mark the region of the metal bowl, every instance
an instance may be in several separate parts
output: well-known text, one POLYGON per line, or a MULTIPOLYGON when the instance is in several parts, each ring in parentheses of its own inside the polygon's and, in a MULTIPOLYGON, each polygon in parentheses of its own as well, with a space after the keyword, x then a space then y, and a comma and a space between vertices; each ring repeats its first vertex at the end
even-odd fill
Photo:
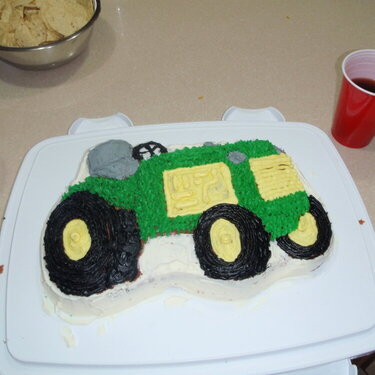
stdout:
POLYGON ((88 44, 93 28, 93 26, 99 15, 101 10, 100 0, 93 0, 95 10, 93 16, 87 24, 73 34, 56 42, 41 46, 31 47, 12 47, 0 46, 0 60, 22 69, 35 70, 41 70, 54 68, 67 63, 82 53, 88 44))

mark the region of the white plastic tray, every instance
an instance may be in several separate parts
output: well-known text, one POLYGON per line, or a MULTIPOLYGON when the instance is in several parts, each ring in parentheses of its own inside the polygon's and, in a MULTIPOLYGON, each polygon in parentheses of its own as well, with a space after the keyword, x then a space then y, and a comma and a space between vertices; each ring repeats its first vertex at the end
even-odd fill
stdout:
POLYGON ((373 274, 374 240, 373 229, 360 197, 342 161, 326 135, 314 127, 302 123, 244 122, 233 120, 229 122, 209 122, 132 127, 124 130, 111 129, 98 133, 79 133, 47 140, 35 146, 25 158, 10 199, 0 239, 0 259, 6 270, 0 279, 1 296, 6 316, 0 315, 0 332, 4 340, 0 353, 0 363, 17 373, 48 371, 64 371, 66 365, 76 373, 119 371, 126 369, 127 373, 224 373, 229 372, 267 374, 313 366, 346 358, 375 349, 374 342, 366 338, 374 336, 375 287, 373 274), (197 143, 209 140, 214 141, 263 138, 269 139, 290 154, 323 202, 330 215, 335 235, 333 254, 314 277, 278 283, 245 305, 231 305, 185 296, 180 291, 169 290, 159 297, 141 304, 114 319, 96 322, 86 326, 69 326, 55 317, 46 314, 42 308, 42 290, 40 282, 39 250, 42 227, 51 208, 74 177, 84 152, 91 146, 111 138, 123 138, 135 144, 153 139, 164 144, 197 143), (166 302, 175 295, 183 296, 188 302, 177 306, 166 302), (70 333, 76 341, 76 346, 68 347, 64 340, 70 333))

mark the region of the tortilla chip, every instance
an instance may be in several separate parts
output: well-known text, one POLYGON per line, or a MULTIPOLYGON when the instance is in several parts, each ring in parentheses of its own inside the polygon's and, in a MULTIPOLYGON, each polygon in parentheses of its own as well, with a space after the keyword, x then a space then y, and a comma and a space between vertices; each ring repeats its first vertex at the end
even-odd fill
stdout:
POLYGON ((39 46, 54 42, 71 35, 87 24, 93 15, 94 11, 93 0, 0 0, 0 45, 19 47, 39 46))

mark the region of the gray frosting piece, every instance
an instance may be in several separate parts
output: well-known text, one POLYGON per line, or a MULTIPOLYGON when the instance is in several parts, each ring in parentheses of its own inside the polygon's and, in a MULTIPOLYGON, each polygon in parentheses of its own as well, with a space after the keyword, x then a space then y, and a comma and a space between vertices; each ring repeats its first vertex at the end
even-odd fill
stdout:
POLYGON ((243 153, 239 151, 232 151, 228 153, 228 158, 232 163, 237 164, 241 163, 242 162, 247 159, 247 156, 243 153))
POLYGON ((274 146, 278 154, 283 153, 284 153, 286 152, 282 149, 276 146, 274 146))
POLYGON ((87 161, 90 175, 94 177, 98 176, 116 179, 124 179, 134 174, 138 167, 138 161, 132 157, 132 145, 125 141, 121 140, 111 140, 100 144, 91 150, 89 152, 87 161))

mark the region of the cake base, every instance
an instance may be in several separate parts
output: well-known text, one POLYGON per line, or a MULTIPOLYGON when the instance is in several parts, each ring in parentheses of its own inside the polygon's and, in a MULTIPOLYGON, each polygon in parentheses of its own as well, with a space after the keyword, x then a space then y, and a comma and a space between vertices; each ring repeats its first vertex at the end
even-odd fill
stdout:
POLYGON ((43 284, 45 293, 44 298, 44 308, 46 312, 57 315, 65 321, 75 324, 87 324, 97 319, 106 317, 123 312, 130 308, 151 298, 159 295, 169 288, 177 287, 195 296, 207 299, 232 302, 245 301, 255 296, 281 280, 285 281, 297 277, 314 277, 312 271, 316 270, 325 260, 329 252, 312 260, 305 260, 293 259, 277 246, 276 242, 272 241, 270 247, 272 254, 265 272, 252 278, 244 280, 225 280, 211 279, 204 275, 194 250, 193 236, 189 234, 180 234, 166 237, 159 237, 149 240, 145 245, 139 261, 140 276, 133 282, 125 282, 103 292, 86 297, 67 295, 63 293, 51 282, 42 255, 43 284))

